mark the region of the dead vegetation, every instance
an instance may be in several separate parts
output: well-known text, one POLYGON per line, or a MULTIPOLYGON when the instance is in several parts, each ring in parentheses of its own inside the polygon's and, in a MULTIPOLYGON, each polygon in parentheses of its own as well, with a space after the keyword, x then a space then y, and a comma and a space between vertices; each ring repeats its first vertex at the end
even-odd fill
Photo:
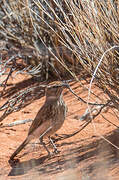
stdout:
POLYGON ((0 3, 0 69, 0 84, 1 88, 0 95, 6 101, 0 107, 1 114, 0 121, 3 121, 7 116, 13 112, 18 111, 25 107, 36 99, 42 97, 44 94, 44 90, 39 86, 42 84, 46 84, 54 80, 65 80, 69 83, 76 81, 80 81, 80 85, 83 86, 84 90, 89 90, 91 94, 87 94, 88 100, 81 99, 76 93, 72 92, 81 102, 86 103, 89 107, 83 117, 84 120, 88 119, 87 124, 98 115, 99 115, 105 106, 113 109, 114 114, 118 120, 119 118, 119 44, 118 46, 119 40, 119 10, 118 12, 119 5, 118 1, 112 0, 102 1, 94 0, 90 1, 68 0, 43 0, 39 1, 29 0, 20 0, 16 1, 12 0, 1 0, 0 3), (14 86, 9 83, 9 78, 15 78, 20 73, 28 76, 27 81, 19 83, 14 86), (101 88, 106 98, 103 98, 102 95, 97 97, 95 92, 91 91, 92 84, 101 88), (88 87, 83 85, 82 80, 85 80, 90 86, 88 87), (95 96, 97 101, 90 101, 90 96, 95 96))
MULTIPOLYGON (((2 78, 1 81, 1 87, 3 88, 1 92, 1 97, 4 97, 5 91, 9 77, 14 75, 14 77, 19 73, 26 73, 34 77, 37 82, 46 80, 47 82, 54 79, 61 80, 73 79, 77 81, 81 79, 86 79, 87 76, 91 77, 92 75, 96 85, 100 87, 108 96, 108 100, 113 103, 110 105, 119 111, 119 64, 118 29, 119 20, 118 19, 118 3, 110 1, 93 1, 89 2, 85 1, 77 1, 71 0, 71 2, 65 0, 59 1, 53 0, 33 1, 35 0, 27 1, 1 1, 0 9, 1 15, 0 27, 1 37, 0 51, 1 53, 1 67, 0 74, 2 78)), ((1 111, 13 106, 19 104, 15 110, 17 110, 24 102, 24 98, 36 87, 30 88, 22 90, 16 94, 11 96, 9 100, 1 107, 1 111)), ((9 110, 7 111, 11 112, 14 110, 9 110)))

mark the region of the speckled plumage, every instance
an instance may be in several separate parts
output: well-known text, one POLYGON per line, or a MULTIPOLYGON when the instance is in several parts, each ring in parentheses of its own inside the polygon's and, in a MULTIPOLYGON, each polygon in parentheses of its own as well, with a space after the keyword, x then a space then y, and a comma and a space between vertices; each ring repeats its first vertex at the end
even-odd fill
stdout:
MULTIPOLYGON (((47 86, 46 89, 46 99, 44 105, 41 107, 32 123, 29 129, 27 138, 25 140, 16 150, 12 155, 11 154, 10 160, 13 160, 16 155, 26 146, 29 142, 30 141, 35 138, 40 138, 41 140, 44 138, 49 137, 55 133, 55 132, 61 128, 64 122, 66 115, 67 108, 64 101, 63 100, 62 96, 62 92, 64 88, 67 88, 67 84, 59 83, 59 82, 52 85, 47 86)), ((44 143, 42 143, 46 150, 49 152, 44 143)))

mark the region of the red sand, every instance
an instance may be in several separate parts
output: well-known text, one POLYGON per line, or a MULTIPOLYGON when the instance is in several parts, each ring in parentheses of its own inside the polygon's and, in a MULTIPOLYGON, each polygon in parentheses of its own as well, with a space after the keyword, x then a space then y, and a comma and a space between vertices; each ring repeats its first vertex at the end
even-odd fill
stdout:
MULTIPOLYGON (((119 160, 119 150, 114 147, 103 139, 101 136, 103 136, 109 140, 117 146, 119 146, 119 130, 108 122, 100 115, 92 122, 86 128, 76 135, 68 139, 61 140, 56 143, 58 148, 61 152, 59 154, 55 155, 49 159, 47 158, 47 154, 43 148, 40 144, 31 144, 27 145, 25 149, 18 155, 20 162, 15 166, 11 167, 8 162, 10 156, 19 145, 23 141, 27 135, 28 130, 30 123, 24 125, 20 125, 9 128, 1 128, 0 131, 1 148, 0 149, 0 180, 9 179, 18 179, 22 180, 41 179, 48 179, 46 180, 54 179, 58 180, 63 179, 63 180, 67 179, 96 180, 114 180, 119 179, 119 168, 118 164, 119 160)), ((64 93, 64 100, 66 101, 68 108, 68 112, 67 117, 63 126, 57 133, 60 134, 69 134, 74 131, 79 129, 83 122, 74 118, 78 115, 82 115, 86 109, 86 105, 76 99, 76 97, 67 90, 64 93)), ((38 111, 42 105, 44 101, 44 96, 42 98, 35 100, 30 104, 18 112, 15 112, 11 114, 3 120, 3 124, 8 123, 18 120, 29 119, 33 119, 38 111)), ((72 83, 71 87, 78 95, 86 100, 88 92, 83 89, 79 83, 72 83)), ((101 113, 109 120, 114 123, 118 126, 119 122, 110 108, 107 112, 101 113)), ((91 101, 99 101, 99 97, 105 100, 104 94, 97 88, 93 87, 93 91, 98 97, 92 97, 91 101)), ((28 78, 22 75, 18 75, 14 80, 9 80, 9 83, 15 84, 28 78)), ((1 100, 0 105, 2 105, 7 98, 1 100)), ((53 150, 49 147, 51 152, 53 150)), ((86 82, 84 86, 87 86, 86 82)))

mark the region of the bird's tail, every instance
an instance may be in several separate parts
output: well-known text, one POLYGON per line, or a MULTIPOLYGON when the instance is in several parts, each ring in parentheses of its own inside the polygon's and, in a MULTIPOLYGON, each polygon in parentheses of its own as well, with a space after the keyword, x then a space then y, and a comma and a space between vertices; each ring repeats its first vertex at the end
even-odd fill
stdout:
POLYGON ((10 157, 10 160, 13 160, 16 155, 25 147, 28 143, 29 142, 27 138, 24 140, 24 141, 15 151, 10 157))

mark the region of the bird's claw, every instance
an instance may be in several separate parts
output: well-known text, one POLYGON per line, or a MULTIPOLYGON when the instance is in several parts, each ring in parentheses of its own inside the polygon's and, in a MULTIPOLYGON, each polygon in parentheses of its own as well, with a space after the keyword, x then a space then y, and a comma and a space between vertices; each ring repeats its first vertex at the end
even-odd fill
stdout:
POLYGON ((53 153, 56 154, 60 153, 60 151, 56 149, 55 149, 53 153))

